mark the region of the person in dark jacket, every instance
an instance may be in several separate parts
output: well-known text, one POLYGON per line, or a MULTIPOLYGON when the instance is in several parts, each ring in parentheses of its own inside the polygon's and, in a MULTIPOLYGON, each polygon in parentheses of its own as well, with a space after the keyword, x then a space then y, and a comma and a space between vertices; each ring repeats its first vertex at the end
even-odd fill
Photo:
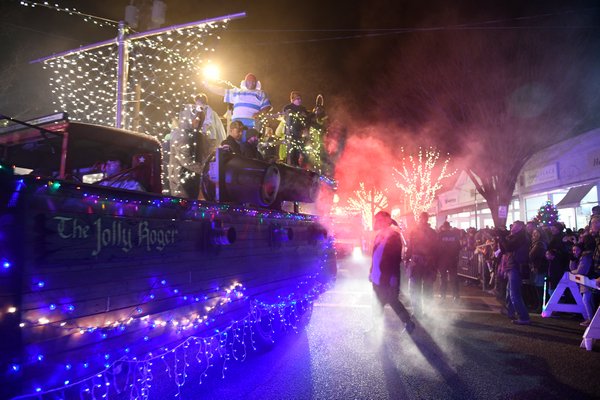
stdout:
POLYGON ((232 153, 242 155, 241 142, 243 132, 245 127, 241 122, 237 121, 233 121, 230 125, 229 129, 229 133, 227 137, 222 141, 220 145, 232 153))
POLYGON ((381 317, 385 305, 389 304, 405 325, 406 331, 410 333, 415 329, 415 324, 411 319, 410 315, 402 303, 398 299, 400 283, 400 264, 402 257, 402 240, 398 231, 392 227, 392 219, 389 213, 381 211, 374 216, 374 228, 377 232, 374 242, 372 256, 372 262, 369 274, 369 281, 372 283, 377 302, 377 314, 381 317))
POLYGON ((239 121, 232 121, 229 130, 229 134, 221 143, 221 147, 229 151, 234 154, 250 158, 262 160, 262 157, 258 151, 257 147, 258 141, 257 131, 253 129, 248 129, 239 121))
POLYGON ((459 299, 459 285, 457 271, 460 249, 461 251, 460 237, 460 233, 457 229, 452 229, 448 221, 445 221, 442 225, 438 234, 439 242, 438 266, 440 274, 440 294, 442 299, 445 299, 449 283, 452 292, 453 300, 456 301, 459 299))
POLYGON ((514 324, 525 325, 530 324, 530 318, 527 308, 523 299, 522 288, 523 271, 529 271, 529 242, 523 221, 515 221, 512 225, 510 235, 501 239, 500 246, 507 260, 504 269, 508 279, 508 283, 506 301, 506 306, 509 318, 513 319, 514 324), (513 318, 516 312, 518 319, 513 318))
POLYGON ((564 240, 564 225, 560 222, 554 222, 549 227, 551 236, 548 242, 547 249, 550 250, 554 250, 556 254, 556 262, 560 268, 560 277, 565 272, 569 272, 569 264, 571 256, 571 249, 572 243, 564 240))
POLYGON ((427 302, 432 300, 433 292, 433 284, 435 280, 436 270, 435 262, 437 259, 438 241, 437 234, 430 226, 428 222, 429 215, 426 211, 420 214, 418 223, 412 230, 409 236, 407 254, 409 270, 409 291, 414 315, 419 316, 423 316, 424 308, 427 307, 427 302))
POLYGON ((543 239, 543 234, 539 228, 535 228, 531 234, 531 242, 529 250, 529 260, 531 277, 531 281, 534 286, 536 293, 536 310, 540 312, 544 302, 544 285, 548 276, 548 262, 546 259, 546 254, 547 246, 543 239))

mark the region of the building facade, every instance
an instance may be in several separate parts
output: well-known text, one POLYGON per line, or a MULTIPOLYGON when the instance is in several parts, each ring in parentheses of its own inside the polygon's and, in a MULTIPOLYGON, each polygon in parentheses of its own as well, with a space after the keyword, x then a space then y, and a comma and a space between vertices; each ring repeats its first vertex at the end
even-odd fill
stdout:
MULTIPOLYGON (((541 150, 533 155, 526 163, 519 174, 512 201, 507 210, 503 210, 507 215, 507 226, 515 220, 529 221, 536 216, 540 207, 551 201, 559 210, 559 218, 568 228, 577 229, 584 227, 588 222, 592 207, 598 204, 600 193, 600 127, 541 150)), ((454 226, 464 229, 471 227, 481 228, 494 226, 489 208, 465 172, 461 173, 453 187, 438 196, 436 220, 438 226, 447 220, 454 226)))

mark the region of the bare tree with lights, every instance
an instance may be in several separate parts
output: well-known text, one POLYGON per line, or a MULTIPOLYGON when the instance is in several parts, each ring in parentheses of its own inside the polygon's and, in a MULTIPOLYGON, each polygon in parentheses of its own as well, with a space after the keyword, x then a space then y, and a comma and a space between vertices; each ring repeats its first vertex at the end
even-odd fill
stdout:
POLYGON ((373 187, 366 189, 364 182, 359 182, 360 189, 354 191, 354 197, 350 197, 348 200, 349 208, 351 210, 360 212, 363 219, 363 222, 369 230, 373 230, 373 218, 376 213, 388 207, 388 200, 384 190, 382 191, 373 187))
POLYGON ((437 149, 431 147, 424 150, 420 148, 417 156, 409 155, 404 155, 404 149, 402 149, 402 165, 400 169, 394 167, 396 185, 405 194, 408 201, 408 205, 412 212, 416 221, 420 213, 428 211, 431 207, 436 197, 437 192, 442 188, 442 180, 453 175, 456 171, 448 172, 449 157, 441 164, 441 168, 438 164, 440 153, 437 149))

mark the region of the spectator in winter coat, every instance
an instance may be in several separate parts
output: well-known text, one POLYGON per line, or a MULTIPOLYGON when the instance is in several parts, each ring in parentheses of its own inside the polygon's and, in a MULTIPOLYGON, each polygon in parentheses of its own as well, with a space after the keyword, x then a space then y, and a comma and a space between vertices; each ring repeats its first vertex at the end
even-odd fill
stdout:
POLYGON ((451 289, 453 298, 455 301, 459 299, 459 289, 457 271, 460 251, 461 247, 460 240, 460 231, 451 228, 450 224, 446 221, 442 225, 438 234, 439 244, 439 251, 438 266, 440 274, 440 294, 442 299, 445 299, 449 283, 451 289))
MULTIPOLYGON (((569 268, 571 273, 588 276, 592 267, 592 250, 584 250, 583 245, 575 244, 572 248, 573 259, 570 262, 569 268)), ((585 326, 589 325, 594 314, 592 303, 592 294, 591 289, 582 284, 578 284, 584 305, 585 319, 580 325, 585 326)))
POLYGON ((544 284, 547 278, 548 268, 548 263, 545 256, 547 248, 547 246, 542 237, 542 231, 536 227, 531 234, 531 244, 529 250, 529 261, 531 277, 531 281, 536 289, 538 309, 543 304, 544 294, 544 284))
POLYGON ((564 235, 564 227, 562 223, 558 222, 554 222, 554 223, 550 225, 550 231, 551 235, 548 244, 548 249, 555 250, 556 253, 557 263, 559 263, 563 272, 568 271, 569 260, 570 258, 572 242, 563 241, 564 235))
POLYGON ((429 215, 424 212, 420 214, 418 225, 414 227, 409 236, 407 255, 409 259, 409 291, 414 314, 418 316, 422 316, 425 303, 432 298, 433 293, 433 284, 435 279, 436 269, 435 263, 438 244, 437 234, 430 226, 428 222, 429 215))
POLYGON ((523 275, 522 271, 529 271, 529 241, 525 229, 525 224, 521 221, 515 221, 511 228, 511 233, 506 238, 502 238, 501 246, 507 259, 505 268, 508 279, 507 295, 506 300, 506 307, 509 318, 513 318, 516 312, 518 319, 513 319, 513 323, 520 325, 526 325, 530 324, 530 317, 524 302, 522 292, 522 283, 523 275))

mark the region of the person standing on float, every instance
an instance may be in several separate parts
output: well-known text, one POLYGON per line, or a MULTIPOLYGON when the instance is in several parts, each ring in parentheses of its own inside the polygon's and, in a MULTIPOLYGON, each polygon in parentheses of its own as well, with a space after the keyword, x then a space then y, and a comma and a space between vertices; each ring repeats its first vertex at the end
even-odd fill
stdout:
POLYGON ((259 130, 258 118, 263 113, 268 112, 273 108, 267 95, 261 88, 261 84, 253 73, 248 73, 241 83, 239 88, 231 88, 227 89, 205 82, 202 84, 211 92, 218 95, 223 96, 225 103, 232 104, 233 108, 232 113, 232 121, 239 121, 245 126, 249 128, 259 130))

